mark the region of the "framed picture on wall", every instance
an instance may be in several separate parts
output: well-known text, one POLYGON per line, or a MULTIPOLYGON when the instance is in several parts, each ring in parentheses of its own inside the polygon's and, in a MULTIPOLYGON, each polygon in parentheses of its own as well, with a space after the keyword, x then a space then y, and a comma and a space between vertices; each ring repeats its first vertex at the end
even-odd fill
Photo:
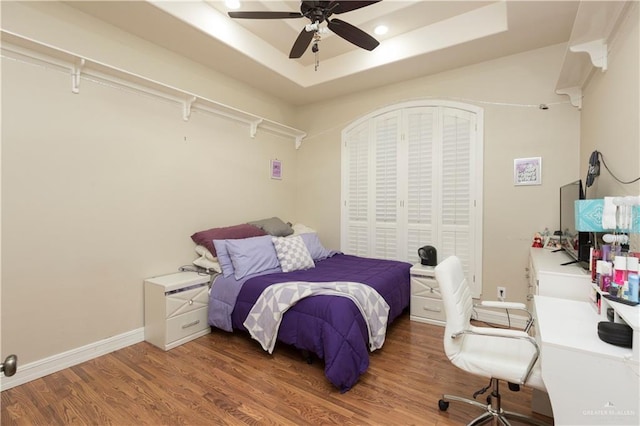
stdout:
POLYGON ((540 185, 542 182, 541 176, 542 172, 542 162, 541 157, 533 157, 529 158, 520 158, 514 160, 514 185, 518 186, 521 185, 540 185))
POLYGON ((281 160, 273 159, 270 163, 270 175, 272 179, 282 179, 282 164, 281 160))

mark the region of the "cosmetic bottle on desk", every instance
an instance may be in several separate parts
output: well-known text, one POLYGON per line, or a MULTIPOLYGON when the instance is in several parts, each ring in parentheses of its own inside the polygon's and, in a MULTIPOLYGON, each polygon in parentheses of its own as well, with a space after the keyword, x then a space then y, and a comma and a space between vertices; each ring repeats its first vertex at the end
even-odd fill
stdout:
POLYGON ((615 256, 614 261, 614 268, 613 281, 618 287, 622 287, 627 277, 627 258, 624 256, 615 256))
POLYGON ((628 277, 632 274, 636 274, 638 273, 639 265, 639 259, 634 256, 630 255, 627 257, 626 268, 626 279, 628 282, 628 277))
POLYGON ((601 286, 600 288, 605 292, 609 292, 611 285, 612 276, 611 275, 611 269, 610 264, 608 264, 603 267, 603 272, 601 278, 601 286))
POLYGON ((628 278, 629 296, 629 300, 633 302, 638 302, 640 297, 639 293, 640 281, 639 283, 640 277, 637 273, 631 273, 628 278))
POLYGON ((596 282, 597 277, 598 269, 597 267, 599 262, 601 262, 602 258, 601 259, 602 254, 600 249, 592 249, 591 254, 591 262, 590 266, 591 276, 592 282, 596 282))

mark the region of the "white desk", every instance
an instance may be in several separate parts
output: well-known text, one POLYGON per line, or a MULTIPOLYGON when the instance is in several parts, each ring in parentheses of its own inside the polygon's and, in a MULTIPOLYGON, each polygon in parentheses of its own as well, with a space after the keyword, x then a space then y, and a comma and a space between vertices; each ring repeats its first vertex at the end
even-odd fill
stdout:
POLYGON ((612 307, 614 310, 614 322, 624 322, 632 328, 633 333, 632 357, 636 362, 640 361, 640 305, 632 306, 612 301, 602 297, 601 302, 601 313, 600 320, 603 321, 607 320, 607 308, 612 307))
POLYGON ((577 264, 564 264, 573 260, 563 251, 555 252, 547 249, 539 248, 530 248, 529 261, 529 294, 557 297, 561 298, 588 301, 591 288, 591 273, 577 264))
MULTIPOLYGON (((634 350, 608 344, 600 340, 597 333, 597 323, 603 319, 588 302, 584 302, 536 295, 534 299, 536 322, 537 338, 541 348, 541 358, 542 376, 548 392, 556 425, 640 425, 640 362, 634 355, 634 350)), ((640 306, 632 308, 636 311, 624 310, 637 337, 640 326, 640 306)))

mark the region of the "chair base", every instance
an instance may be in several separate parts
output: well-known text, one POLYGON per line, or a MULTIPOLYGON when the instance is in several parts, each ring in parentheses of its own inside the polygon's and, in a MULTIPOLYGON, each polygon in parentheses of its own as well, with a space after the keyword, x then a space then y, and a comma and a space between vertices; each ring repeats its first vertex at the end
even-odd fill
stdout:
POLYGON ((458 396, 445 394, 439 402, 439 410, 446 411, 449 405, 449 401, 461 402, 469 404, 484 410, 485 412, 468 423, 468 426, 475 426, 484 424, 490 421, 494 424, 500 424, 506 426, 510 426, 509 419, 534 425, 541 426, 548 426, 548 424, 533 417, 510 411, 502 410, 500 401, 501 397, 499 392, 497 379, 491 379, 493 390, 488 404, 483 404, 475 400, 458 396))

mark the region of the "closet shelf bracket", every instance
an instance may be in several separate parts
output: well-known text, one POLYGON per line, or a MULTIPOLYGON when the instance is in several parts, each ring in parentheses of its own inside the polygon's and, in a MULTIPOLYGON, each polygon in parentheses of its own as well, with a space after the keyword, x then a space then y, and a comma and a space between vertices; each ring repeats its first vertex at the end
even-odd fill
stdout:
POLYGON ((607 45, 604 39, 600 39, 575 45, 574 45, 569 48, 571 52, 584 52, 589 54, 592 63, 594 67, 600 68, 603 72, 607 70, 607 45))
POLYGON ((258 126, 265 120, 261 119, 257 119, 249 123, 250 129, 250 136, 251 138, 255 138, 257 132, 258 126))
POLYGON ((295 142, 295 149, 299 148, 306 133, 302 131, 216 101, 125 70, 43 43, 0 28, 3 43, 0 47, 0 56, 15 59, 23 62, 35 64, 66 73, 71 72, 72 93, 78 94, 80 89, 80 79, 88 79, 114 87, 127 89, 176 103, 182 107, 182 119, 188 121, 193 111, 206 112, 218 117, 223 117, 247 125, 252 138, 256 137, 258 130, 264 130, 282 137, 292 138, 295 142))
POLYGON ((569 95, 571 105, 581 110, 582 106, 582 88, 578 86, 573 87, 565 88, 560 88, 556 90, 557 94, 565 95, 569 95))
POLYGON ((609 57, 616 54, 615 44, 617 35, 627 19, 632 16, 631 9, 637 7, 633 2, 609 1, 583 1, 578 2, 578 8, 560 72, 556 85, 556 93, 569 95, 571 104, 581 110, 582 105, 582 90, 588 82, 595 69, 599 69, 603 72, 607 71, 609 57))
POLYGON ((78 58, 78 60, 73 64, 71 72, 72 82, 72 93, 78 94, 80 90, 80 80, 82 69, 85 65, 85 58, 78 58))
POLYGON ((183 101, 183 119, 184 121, 188 121, 190 117, 191 113, 191 108, 193 104, 196 100, 196 99, 195 95, 183 101))

